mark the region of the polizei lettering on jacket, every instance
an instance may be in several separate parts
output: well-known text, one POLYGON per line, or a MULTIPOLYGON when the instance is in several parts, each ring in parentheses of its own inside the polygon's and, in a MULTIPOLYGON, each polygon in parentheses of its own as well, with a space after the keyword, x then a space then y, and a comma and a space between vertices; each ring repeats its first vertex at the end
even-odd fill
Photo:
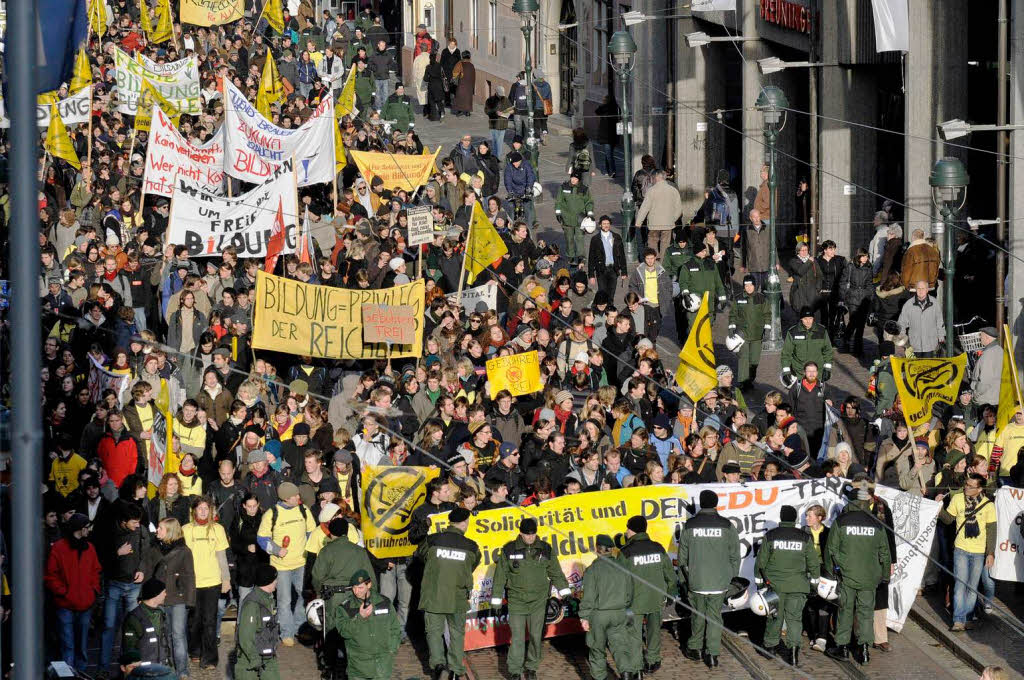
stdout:
POLYGON ((701 538, 718 538, 722 537, 722 528, 693 528, 693 536, 701 538))
POLYGON ((796 551, 803 551, 803 542, 797 541, 773 540, 772 545, 773 549, 777 550, 796 551))
POLYGON ((661 562, 661 554, 648 554, 646 555, 638 555, 633 557, 633 565, 636 566, 656 564, 661 562))
POLYGON ((847 536, 861 536, 870 537, 875 535, 875 529, 871 527, 847 526, 845 527, 847 536))
POLYGON ((467 553, 461 550, 448 549, 444 548, 437 548, 436 554, 438 558, 457 561, 465 561, 467 553))

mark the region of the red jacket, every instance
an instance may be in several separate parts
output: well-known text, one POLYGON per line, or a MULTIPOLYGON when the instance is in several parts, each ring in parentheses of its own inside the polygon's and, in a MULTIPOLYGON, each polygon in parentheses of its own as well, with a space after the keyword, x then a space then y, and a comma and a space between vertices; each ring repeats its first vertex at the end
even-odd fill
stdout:
POLYGON ((419 56, 422 53, 430 54, 433 46, 433 41, 429 33, 425 31, 419 32, 415 35, 415 41, 414 58, 419 56))
POLYGON ((108 475, 116 486, 120 487, 125 477, 131 474, 145 471, 144 459, 140 458, 140 449, 135 439, 128 433, 127 429, 123 429, 117 437, 108 430, 99 441, 97 452, 108 475))
POLYGON ((53 593, 56 606, 61 608, 80 612, 86 610, 94 604, 100 587, 100 565, 95 548, 87 540, 85 549, 80 552, 71 547, 67 539, 60 539, 52 546, 48 560, 44 581, 47 588, 53 593))

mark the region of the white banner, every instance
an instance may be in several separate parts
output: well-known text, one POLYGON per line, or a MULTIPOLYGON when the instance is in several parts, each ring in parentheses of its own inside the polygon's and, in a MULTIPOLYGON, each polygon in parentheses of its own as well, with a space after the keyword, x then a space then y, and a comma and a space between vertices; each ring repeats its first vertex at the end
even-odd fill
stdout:
POLYGON ((877 52, 895 51, 909 52, 909 19, 908 0, 872 0, 873 15, 877 52))
MULTIPOLYGON (((473 313, 478 302, 484 302, 491 311, 497 308, 497 285, 483 285, 476 287, 467 289, 462 292, 461 304, 465 313, 469 314, 473 313)), ((457 293, 446 294, 447 299, 454 304, 458 297, 457 293)))
POLYGON ((137 62, 150 72, 162 75, 175 75, 193 66, 194 59, 188 58, 181 59, 173 62, 156 62, 140 52, 136 56, 137 62))
POLYGON ((284 246, 281 254, 294 254, 296 245, 298 205, 293 164, 289 160, 279 166, 268 181, 248 192, 232 198, 221 197, 204 192, 197 183, 179 176, 175 189, 169 227, 169 242, 187 246, 191 257, 218 256, 228 246, 234 246, 242 257, 264 257, 280 209, 284 222, 284 246))
POLYGON ((145 164, 143 193, 172 197, 176 180, 180 176, 194 181, 208 194, 223 195, 223 164, 224 160, 223 127, 215 133, 207 143, 200 147, 194 147, 177 131, 172 122, 158 106, 154 103, 145 164))
MULTIPOLYGON (((57 108, 62 120, 66 126, 88 122, 90 101, 91 85, 89 85, 67 98, 57 101, 57 108)), ((37 125, 41 128, 47 128, 50 123, 50 105, 36 104, 37 125)), ((6 129, 10 127, 10 120, 6 115, 5 100, 0 97, 0 129, 6 129)))
POLYGON ((942 507, 942 503, 880 485, 876 489, 876 494, 885 500, 892 510, 896 539, 897 552, 894 570, 890 581, 886 627, 901 632, 918 592, 928 560, 934 538, 938 514, 942 507))
POLYGON ((228 175, 247 182, 262 183, 269 177, 276 166, 286 160, 294 158, 299 186, 332 182, 335 176, 335 165, 333 127, 335 123, 332 98, 328 97, 318 106, 309 120, 299 128, 287 129, 277 127, 256 110, 234 86, 225 82, 226 107, 224 124, 226 149, 225 170, 228 175))
POLYGON ((1002 487, 996 493, 997 529, 995 561, 990 573, 991 578, 1008 581, 1024 582, 1024 489, 1011 487, 1002 487))
POLYGON ((201 112, 199 79, 196 58, 192 57, 169 64, 159 65, 160 70, 152 70, 134 60, 122 50, 115 49, 115 58, 118 106, 118 112, 135 116, 141 94, 143 79, 148 80, 161 96, 175 106, 182 112, 195 115, 201 112))

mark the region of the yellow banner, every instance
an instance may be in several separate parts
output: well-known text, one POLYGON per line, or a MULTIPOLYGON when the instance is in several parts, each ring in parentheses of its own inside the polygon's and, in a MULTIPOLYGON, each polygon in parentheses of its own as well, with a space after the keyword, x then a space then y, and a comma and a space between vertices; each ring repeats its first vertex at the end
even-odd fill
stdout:
POLYGON ((71 81, 69 86, 69 90, 72 94, 91 84, 92 80, 92 74, 89 60, 84 44, 77 53, 71 81))
POLYGON ((105 0, 90 0, 87 5, 87 12, 91 31, 102 38, 107 29, 107 15, 106 11, 105 0))
POLYGON ((51 104, 51 115, 45 143, 45 149, 51 156, 63 159, 77 169, 81 170, 81 164, 62 119, 58 112, 56 104, 51 104))
POLYGON ((1013 351, 1012 338, 1008 326, 1004 324, 1002 345, 1003 357, 998 409, 997 414, 997 428, 1002 428, 1011 421, 1015 413, 1023 404, 1015 359, 1013 351))
POLYGON ((149 42, 156 44, 168 41, 172 38, 173 29, 171 17, 170 0, 158 0, 155 10, 156 18, 156 24, 151 35, 149 35, 149 42))
POLYGON ((953 404, 957 397, 965 373, 966 354, 952 358, 903 359, 891 356, 891 365, 898 394, 900 398, 905 418, 912 429, 930 422, 933 406, 938 402, 953 404))
POLYGON ((181 112, 174 104, 162 96, 157 89, 152 86, 148 80, 143 78, 137 113, 135 120, 135 130, 149 132, 152 121, 153 104, 156 103, 167 115, 174 126, 178 126, 181 112))
POLYGON ((424 502, 426 493, 426 483, 439 475, 439 469, 434 467, 392 466, 380 466, 366 465, 361 472, 361 485, 363 510, 361 524, 366 547, 374 556, 379 558, 411 556, 417 547, 408 541, 408 531, 412 512, 424 502))
POLYGON ((153 27, 152 20, 149 13, 149 9, 147 0, 139 0, 140 26, 146 36, 149 37, 153 35, 153 27))
POLYGON ((368 184, 372 185, 373 178, 381 177, 386 189, 402 188, 411 192, 427 181, 433 169, 437 151, 432 156, 412 155, 398 155, 376 152, 365 152, 352 150, 350 153, 359 171, 368 184))
POLYGON ((486 369, 491 399, 500 391, 506 389, 514 396, 529 394, 539 391, 542 387, 540 379, 538 352, 534 350, 529 352, 491 359, 486 362, 486 369))
POLYGON ((257 110, 268 119, 272 118, 271 105, 285 98, 284 90, 275 61, 272 55, 268 53, 259 83, 256 102, 257 110))
POLYGON ((421 357, 423 344, 424 282, 419 280, 409 284, 383 289, 354 290, 307 284, 259 271, 256 279, 255 317, 252 347, 304 356, 337 359, 394 358, 421 357), (363 343, 362 306, 367 304, 384 305, 410 305, 414 308, 415 340, 411 345, 393 345, 389 348, 386 343, 363 343))
POLYGON ((675 375, 676 382, 682 387, 687 396, 695 402, 699 400, 718 384, 712 334, 712 323, 709 313, 709 294, 705 292, 686 342, 679 355, 680 362, 675 375))
POLYGON ((466 259, 467 283, 472 284, 478 275, 485 270, 487 266, 508 253, 507 246, 490 221, 478 200, 474 205, 466 246, 466 259))
POLYGON ((346 115, 356 115, 355 80, 356 68, 354 63, 347 76, 336 103, 335 110, 335 116, 339 121, 346 115))
POLYGON ((244 0, 180 0, 179 9, 182 23, 204 26, 220 25, 236 21, 243 16, 244 8, 244 0))
POLYGON ((281 0, 266 0, 263 10, 263 16, 271 27, 278 33, 284 33, 283 5, 281 0))

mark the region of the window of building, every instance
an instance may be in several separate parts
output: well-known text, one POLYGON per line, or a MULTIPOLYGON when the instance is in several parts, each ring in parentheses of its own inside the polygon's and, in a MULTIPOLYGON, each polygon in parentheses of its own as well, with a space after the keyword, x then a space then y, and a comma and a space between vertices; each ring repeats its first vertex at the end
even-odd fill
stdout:
POLYGON ((608 57, 607 50, 609 40, 613 31, 612 4, 610 0, 596 0, 594 10, 594 22, 593 35, 594 45, 591 70, 594 74, 592 82, 596 85, 602 84, 604 74, 606 70, 605 66, 608 57))
POLYGON ((479 0, 471 0, 471 21, 472 45, 474 49, 479 49, 479 0))
POLYGON ((426 3, 423 8, 423 22, 429 30, 434 28, 434 6, 430 3, 426 3))
POLYGON ((489 15, 488 19, 489 47, 489 52, 491 56, 497 56, 497 33, 498 15, 497 0, 489 0, 489 15))

